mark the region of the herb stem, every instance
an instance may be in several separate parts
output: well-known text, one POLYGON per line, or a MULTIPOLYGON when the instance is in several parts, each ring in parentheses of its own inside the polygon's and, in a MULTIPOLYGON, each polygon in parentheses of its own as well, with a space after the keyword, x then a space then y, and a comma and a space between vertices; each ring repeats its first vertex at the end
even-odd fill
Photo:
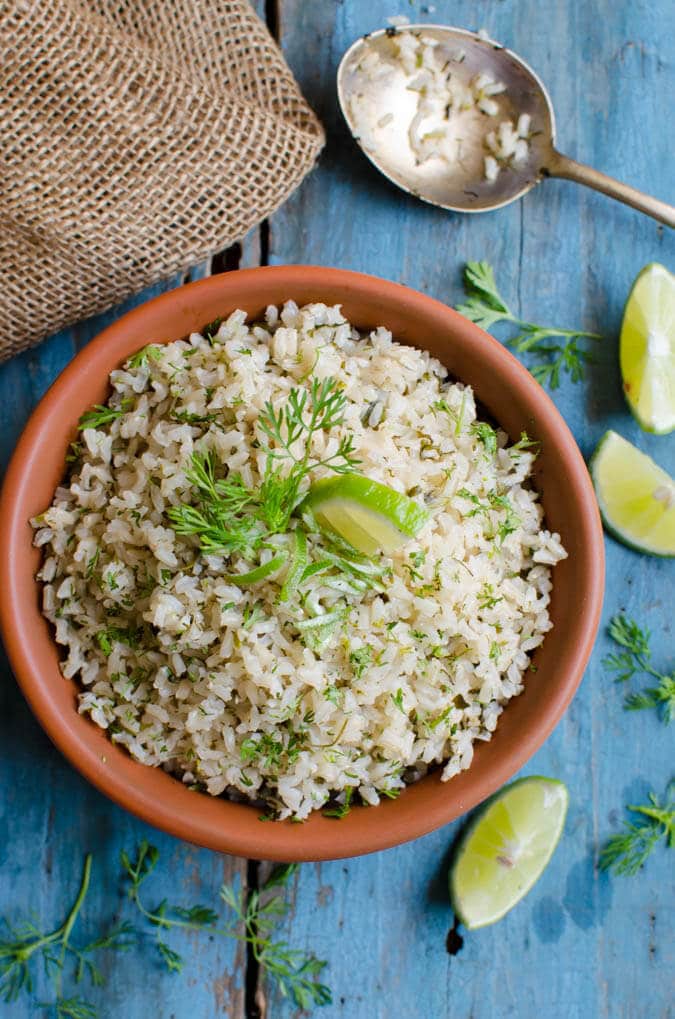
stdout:
POLYGON ((658 681, 655 687, 645 687, 626 696, 624 703, 625 708, 629 710, 657 709, 665 723, 671 722, 675 717, 675 671, 664 673, 655 668, 651 663, 650 632, 647 628, 641 628, 635 620, 620 614, 611 619, 608 630, 610 638, 624 650, 606 656, 603 660, 603 664, 615 673, 615 679, 619 682, 627 682, 641 672, 658 681))
POLYGON ((467 301, 456 308, 459 312, 486 330, 501 322, 509 323, 518 329, 518 334, 506 341, 507 346, 513 347, 518 353, 536 353, 544 356, 544 360, 531 365, 530 372, 542 385, 546 384, 552 389, 558 388, 561 380, 561 373, 566 372, 574 383, 583 377, 586 363, 592 358, 590 352, 579 345, 580 340, 597 340, 602 338, 600 334, 584 330, 545 326, 527 321, 514 314, 498 290, 493 270, 488 261, 466 263, 463 278, 467 301))
POLYGON ((67 951, 70 949, 69 939, 88 891, 90 882, 92 862, 92 854, 86 854, 78 894, 64 923, 54 934, 50 936, 49 940, 56 940, 61 939, 61 949, 56 982, 57 998, 61 998, 63 968, 67 951))

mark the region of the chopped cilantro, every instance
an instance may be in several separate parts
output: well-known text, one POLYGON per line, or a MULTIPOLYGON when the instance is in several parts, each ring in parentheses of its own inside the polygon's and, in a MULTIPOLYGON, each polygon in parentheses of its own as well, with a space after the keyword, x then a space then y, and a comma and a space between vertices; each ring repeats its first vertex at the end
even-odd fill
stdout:
POLYGON ((323 811, 323 816, 330 818, 341 819, 349 813, 351 808, 351 803, 354 792, 354 787, 350 786, 345 789, 344 802, 333 808, 323 811))
POLYGON ((398 688, 396 694, 391 695, 393 701, 396 706, 402 713, 406 714, 405 708, 403 702, 403 693, 402 688, 398 688))
POLYGON ((484 422, 476 422, 470 427, 471 434, 475 435, 484 447, 485 455, 487 459, 493 458, 497 452, 497 435, 494 429, 488 424, 484 422))
POLYGON ((357 679, 360 679, 368 667, 372 662, 373 655, 371 645, 365 645, 350 653, 349 660, 357 679))

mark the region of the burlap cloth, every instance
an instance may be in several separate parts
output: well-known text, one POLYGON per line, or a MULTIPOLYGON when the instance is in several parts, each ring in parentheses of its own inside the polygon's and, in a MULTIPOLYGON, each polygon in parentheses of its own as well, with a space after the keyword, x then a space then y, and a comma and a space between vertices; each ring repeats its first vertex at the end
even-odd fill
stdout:
POLYGON ((310 169, 323 144, 323 132, 267 30, 244 0, 0 0, 0 361, 58 329, 95 312, 226 247, 282 203, 310 169))

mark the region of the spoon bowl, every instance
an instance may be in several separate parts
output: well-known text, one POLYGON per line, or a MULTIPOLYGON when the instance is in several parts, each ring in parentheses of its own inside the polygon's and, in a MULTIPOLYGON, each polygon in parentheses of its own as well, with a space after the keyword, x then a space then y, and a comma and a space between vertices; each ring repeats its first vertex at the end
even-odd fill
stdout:
POLYGON ((367 157, 385 176, 401 188, 427 202, 449 210, 474 213, 498 209, 523 196, 545 177, 556 176, 572 179, 615 197, 671 226, 675 226, 675 208, 562 155, 555 149, 555 116, 545 85, 525 61, 499 43, 467 30, 438 25, 408 25, 399 31, 435 41, 434 55, 449 80, 453 76, 465 86, 482 73, 505 85, 504 91, 491 97, 498 108, 494 116, 488 116, 476 106, 447 114, 446 139, 454 148, 456 159, 435 155, 421 160, 410 142, 411 125, 417 112, 418 92, 411 89, 411 77, 396 58, 392 42, 399 33, 398 28, 383 29, 360 38, 345 53, 338 68, 337 85, 339 102, 350 131, 367 157), (486 134, 505 120, 516 124, 522 114, 529 116, 527 156, 519 164, 511 161, 503 165, 495 180, 485 178, 486 134), (372 53, 381 59, 374 67, 372 53))

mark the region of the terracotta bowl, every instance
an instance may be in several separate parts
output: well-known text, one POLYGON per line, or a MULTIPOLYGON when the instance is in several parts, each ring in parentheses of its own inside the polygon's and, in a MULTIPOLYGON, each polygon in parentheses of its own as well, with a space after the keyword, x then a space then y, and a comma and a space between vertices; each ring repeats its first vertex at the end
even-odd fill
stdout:
POLYGON ((219 275, 174 290, 125 315, 90 343, 66 368, 36 408, 22 436, 8 470, 0 504, 0 624, 11 663, 28 702, 50 738, 80 772, 110 798, 155 826, 202 846, 248 857, 289 861, 347 857, 387 848, 430 832, 466 812, 495 791, 529 759, 550 734, 574 695, 589 657, 598 626, 605 581, 602 530, 587 469, 570 431, 546 393, 500 343, 441 303, 405 287, 370 276, 334 269, 295 266, 253 269, 219 275), (268 306, 292 298, 298 302, 340 303, 346 316, 362 329, 383 324, 401 341, 433 352, 455 378, 471 385, 486 408, 514 440, 525 430, 542 444, 535 479, 542 496, 548 528, 559 532, 570 557, 555 567, 551 614, 555 625, 535 655, 537 670, 528 674, 524 693, 507 706, 492 741, 478 745, 471 768, 445 784, 433 773, 376 808, 356 807, 339 823, 316 813, 305 824, 259 822, 260 809, 191 791, 164 772, 135 762, 76 710, 77 685, 60 676, 58 648, 40 611, 40 588, 34 578, 40 559, 28 521, 48 505, 64 472, 64 458, 82 411, 107 398, 109 372, 144 344, 177 339, 240 307, 256 318, 268 306))

